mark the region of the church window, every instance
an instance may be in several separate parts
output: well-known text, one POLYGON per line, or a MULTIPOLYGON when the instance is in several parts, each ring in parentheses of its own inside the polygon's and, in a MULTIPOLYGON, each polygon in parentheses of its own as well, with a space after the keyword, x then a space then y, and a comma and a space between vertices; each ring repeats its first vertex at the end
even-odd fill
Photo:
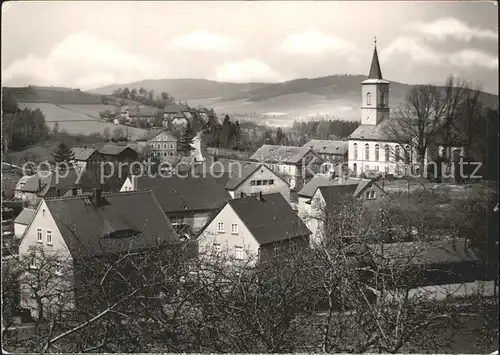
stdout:
POLYGON ((366 103, 368 106, 371 105, 371 93, 367 93, 366 96, 366 103))
POLYGON ((370 150, 368 142, 366 145, 365 143, 365 160, 369 160, 370 158, 369 156, 370 150))
POLYGON ((378 161, 379 159, 379 146, 377 143, 375 146, 375 160, 378 161))
POLYGON ((397 146, 396 146, 395 150, 395 154, 396 162, 399 162, 401 159, 400 149, 399 145, 397 146))
POLYGON ((390 149, 388 145, 386 145, 385 148, 385 161, 389 161, 390 159, 390 149))
POLYGON ((358 148, 356 143, 355 142, 353 146, 354 154, 354 160, 357 160, 358 158, 358 148))
POLYGON ((384 107, 385 105, 385 96, 383 92, 382 92, 380 96, 381 106, 384 107))

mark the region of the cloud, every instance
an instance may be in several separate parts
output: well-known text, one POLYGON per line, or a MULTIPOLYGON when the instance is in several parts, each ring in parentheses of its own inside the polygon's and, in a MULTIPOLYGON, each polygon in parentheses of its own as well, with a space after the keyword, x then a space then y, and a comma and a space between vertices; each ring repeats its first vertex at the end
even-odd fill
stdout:
POLYGON ((230 82, 276 82, 282 80, 279 75, 275 72, 264 62, 254 59, 246 59, 241 61, 227 62, 215 68, 216 75, 215 76, 215 80, 219 81, 230 82))
POLYGON ((498 68, 498 59, 494 57, 480 51, 473 49, 466 49, 453 54, 450 58, 450 63, 455 66, 462 67, 482 66, 490 69, 494 69, 498 68))
POLYGON ((31 54, 14 62, 2 72, 4 82, 16 82, 18 86, 36 83, 40 85, 61 85, 77 87, 84 89, 92 88, 112 83, 133 81, 148 78, 158 70, 158 66, 137 55, 128 52, 110 42, 96 38, 85 32, 79 32, 70 35, 54 46, 45 58, 31 54))
POLYGON ((462 68, 479 67, 483 67, 489 69, 494 69, 498 68, 498 62, 497 58, 493 56, 476 49, 466 49, 451 53, 443 53, 432 48, 421 39, 408 36, 399 37, 387 46, 381 53, 382 60, 404 61, 410 58, 413 62, 421 64, 451 66, 462 68))
POLYGON ((290 54, 321 54, 334 51, 345 53, 355 48, 355 45, 339 37, 332 35, 328 35, 315 29, 307 29, 305 31, 287 36, 283 41, 280 48, 284 52, 290 54))
POLYGON ((446 18, 442 18, 428 23, 418 22, 408 25, 406 29, 420 33, 430 40, 444 41, 450 38, 461 41, 469 41, 474 38, 481 39, 487 39, 496 40, 499 34, 494 31, 469 26, 465 23, 458 20, 452 17, 448 17, 446 18))
POLYGON ((238 47, 238 41, 234 38, 225 36, 221 36, 205 30, 201 30, 180 36, 171 41, 168 47, 172 49, 180 49, 192 51, 216 51, 225 52, 233 50, 238 47))
POLYGON ((408 36, 403 36, 397 38, 381 51, 381 58, 385 59, 397 56, 408 56, 416 62, 430 64, 438 64, 443 60, 442 56, 431 48, 420 39, 408 36))

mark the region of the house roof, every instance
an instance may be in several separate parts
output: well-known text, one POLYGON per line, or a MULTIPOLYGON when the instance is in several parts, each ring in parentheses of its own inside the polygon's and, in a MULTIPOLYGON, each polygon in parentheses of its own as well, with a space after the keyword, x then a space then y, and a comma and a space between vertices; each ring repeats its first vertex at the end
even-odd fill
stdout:
POLYGON ((368 77, 370 79, 376 79, 383 80, 382 74, 379 61, 376 45, 375 44, 372 60, 370 69, 368 77))
POLYGON ((105 252, 120 253, 130 250, 139 250, 165 243, 177 241, 177 236, 170 222, 164 213, 155 197, 151 191, 135 191, 121 193, 101 194, 102 202, 96 206, 91 202, 90 196, 81 196, 66 198, 45 199, 48 208, 72 255, 101 255, 105 252))
POLYGON ((471 248, 467 247, 467 241, 462 239, 458 239, 454 241, 452 240, 425 242, 406 242, 382 244, 369 245, 374 262, 378 265, 384 266, 385 265, 398 262, 403 262, 424 265, 457 263, 464 262, 471 262, 479 261, 478 257, 471 248))
POLYGON ((344 155, 347 153, 348 147, 348 141, 319 140, 312 140, 302 146, 305 147, 310 147, 314 151, 319 154, 325 154, 344 155))
POLYGON ((377 125, 362 125, 358 126, 354 132, 350 135, 348 139, 353 140, 365 140, 378 141, 391 142, 391 139, 389 139, 389 135, 387 131, 389 122, 390 122, 390 118, 386 118, 381 122, 377 125))
MULTIPOLYGON (((345 178, 338 177, 332 178, 328 175, 316 174, 298 193, 299 196, 312 198, 316 192, 318 188, 323 186, 344 185, 354 185, 361 189, 362 189, 371 182, 371 180, 352 177, 343 177, 345 178)), ((357 193, 358 189, 354 192, 357 193)))
POLYGON ((299 163, 302 158, 310 151, 309 147, 282 146, 277 145, 262 145, 249 159, 257 161, 290 163, 294 164, 299 163))
POLYGON ((186 177, 176 176, 176 175, 164 178, 144 176, 137 177, 137 189, 151 189, 155 195, 163 209, 167 213, 193 211, 198 211, 215 210, 231 197, 224 187, 227 182, 227 177, 216 178, 208 174, 209 175, 197 177, 190 175, 186 177))
POLYGON ((293 238, 307 236, 311 234, 310 230, 306 226, 282 195, 281 193, 275 193, 262 196, 262 200, 257 196, 243 198, 230 200, 227 202, 249 230, 260 245, 276 242, 293 238))
POLYGON ((116 145, 108 144, 99 149, 99 153, 103 154, 104 155, 118 155, 122 153, 124 151, 128 149, 134 151, 134 152, 136 151, 127 146, 122 146, 116 145))
POLYGON ((145 135, 140 139, 137 140, 142 141, 149 141, 153 139, 159 135, 161 133, 165 133, 168 137, 168 141, 177 141, 177 138, 170 132, 163 128, 155 128, 147 131, 145 135))
POLYGON ((28 225, 36 211, 35 209, 24 208, 19 215, 15 218, 14 223, 25 225, 28 225))
POLYGON ((170 114, 184 112, 189 111, 187 107, 185 105, 181 104, 169 104, 165 106, 164 111, 165 113, 169 113, 170 114))
POLYGON ((132 117, 150 117, 157 116, 160 109, 153 107, 149 106, 145 106, 139 107, 131 105, 129 108, 129 116, 132 117))
POLYGON ((322 186, 318 188, 325 201, 325 206, 328 211, 332 211, 335 207, 339 205, 339 202, 342 203, 342 201, 348 197, 353 197, 358 185, 334 185, 332 186, 322 186))
POLYGON ((58 177, 57 174, 53 173, 50 180, 49 184, 45 185, 43 189, 38 193, 38 196, 43 197, 55 197, 63 195, 71 188, 80 187, 80 181, 78 178, 78 174, 75 169, 70 169, 62 175, 63 173, 58 177))
POLYGON ((85 161, 89 159, 96 150, 96 149, 91 148, 87 148, 75 147, 71 149, 74 155, 74 159, 80 161, 85 161))
POLYGON ((49 184, 52 178, 52 172, 44 171, 33 175, 25 176, 21 177, 16 185, 16 189, 23 192, 38 192, 42 190, 47 184, 49 184), (24 183, 24 186, 20 186, 24 183))
POLYGON ((239 173, 237 168, 235 171, 230 171, 232 172, 231 177, 226 185, 226 189, 232 190, 238 187, 242 183, 254 172, 259 168, 262 164, 255 162, 241 162, 241 174, 239 173))

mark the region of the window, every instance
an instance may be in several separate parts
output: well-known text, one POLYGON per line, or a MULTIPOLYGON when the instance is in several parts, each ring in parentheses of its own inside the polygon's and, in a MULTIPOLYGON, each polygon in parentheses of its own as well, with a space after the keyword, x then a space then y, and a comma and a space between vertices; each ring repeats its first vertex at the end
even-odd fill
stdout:
POLYGON ((163 149, 167 149, 167 144, 163 144, 163 149))
POLYGON ((369 165, 365 165, 365 171, 371 170, 370 169, 369 165))
POLYGON ((154 144, 150 144, 150 147, 153 148, 154 148, 154 144))
POLYGON ((366 191, 366 199, 375 199, 376 195, 374 190, 368 190, 370 191, 366 191))
POLYGON ((292 168, 290 165, 288 168, 288 173, 291 174, 292 172, 292 168))
POLYGON ((221 245, 218 243, 214 243, 213 245, 214 253, 216 254, 220 254, 221 250, 221 245))
POLYGON ((63 271, 63 263, 59 261, 57 261, 55 265, 55 273, 56 275, 61 276, 63 271))
POLYGON ((268 185, 268 180, 263 180, 262 183, 262 185, 268 185))
POLYGON ((358 148, 356 143, 355 142, 353 146, 354 160, 357 160, 358 158, 358 151, 357 147, 358 148))
POLYGON ((379 159, 379 146, 377 143, 375 146, 375 160, 378 161, 379 159))
POLYGON ((256 181, 257 183, 256 182, 257 186, 263 185, 262 184, 262 180, 258 180, 256 181))
POLYGON ((45 209, 42 209, 42 215, 44 218, 45 214, 45 209))
POLYGON ((239 260, 242 260, 243 258, 243 248, 240 246, 236 246, 235 249, 235 258, 239 260))
POLYGON ((385 105, 385 96, 383 92, 380 95, 380 106, 384 107, 385 105))
POLYGON ((173 149, 174 147, 174 145, 173 144, 169 144, 169 149, 173 149))
POLYGON ((385 148, 385 161, 389 161, 390 159, 390 149, 388 145, 386 145, 385 148))
POLYGON ((251 180, 250 182, 250 186, 255 186, 256 185, 256 181, 255 180, 251 180))
POLYGON ((218 222, 217 225, 217 232, 224 232, 224 223, 222 222, 218 222))
POLYGON ((42 229, 40 228, 38 228, 37 231, 37 242, 42 243, 43 241, 42 233, 42 229))
POLYGON ((157 144, 156 148, 157 146, 157 149, 161 149, 161 144, 157 144))
POLYGON ((388 173, 389 173, 389 167, 386 166, 385 168, 385 172, 388 173))
POLYGON ((397 147, 396 145, 395 152, 395 157, 397 162, 399 162, 401 160, 400 149, 399 144, 397 147))
POLYGON ((366 96, 366 102, 367 106, 370 106, 371 104, 371 93, 367 93, 366 96))
POLYGON ((167 156, 167 152, 163 152, 163 155, 166 156, 167 156))
POLYGON ((52 235, 51 230, 46 230, 46 241, 48 245, 52 245, 52 235))
POLYGON ((375 167, 375 171, 379 172, 377 171, 379 171, 379 167, 377 164, 375 167))
POLYGON ((276 256, 279 254, 279 247, 276 243, 273 247, 273 255, 276 256))
POLYGON ((369 160, 370 156, 369 158, 370 148, 368 143, 366 144, 365 145, 365 160, 369 160))
POLYGON ((274 180, 272 179, 270 180, 269 181, 269 185, 274 185, 274 180))
POLYGON ((174 153, 173 152, 169 152, 169 156, 172 156, 170 157, 174 156, 174 153))
POLYGON ((30 256, 30 268, 35 269, 39 268, 38 267, 38 263, 37 258, 35 253, 31 253, 30 256))
POLYGON ((231 233, 234 234, 238 234, 238 225, 234 223, 231 226, 231 233))

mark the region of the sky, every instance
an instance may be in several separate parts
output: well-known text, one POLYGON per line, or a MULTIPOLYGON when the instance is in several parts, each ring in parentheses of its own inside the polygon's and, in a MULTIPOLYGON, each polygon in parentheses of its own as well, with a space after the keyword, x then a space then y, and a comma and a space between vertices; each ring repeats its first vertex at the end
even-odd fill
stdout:
POLYGON ((412 84, 423 83, 442 84, 448 75, 456 75, 478 85, 485 91, 498 94, 498 8, 494 2, 451 2, 301 1, 266 2, 262 1, 186 1, 178 2, 60 1, 54 2, 17 1, 2 3, 2 86, 49 85, 88 89, 115 83, 121 84, 146 79, 181 78, 201 78, 229 82, 275 82, 340 74, 368 74, 375 35, 384 79, 412 84))

